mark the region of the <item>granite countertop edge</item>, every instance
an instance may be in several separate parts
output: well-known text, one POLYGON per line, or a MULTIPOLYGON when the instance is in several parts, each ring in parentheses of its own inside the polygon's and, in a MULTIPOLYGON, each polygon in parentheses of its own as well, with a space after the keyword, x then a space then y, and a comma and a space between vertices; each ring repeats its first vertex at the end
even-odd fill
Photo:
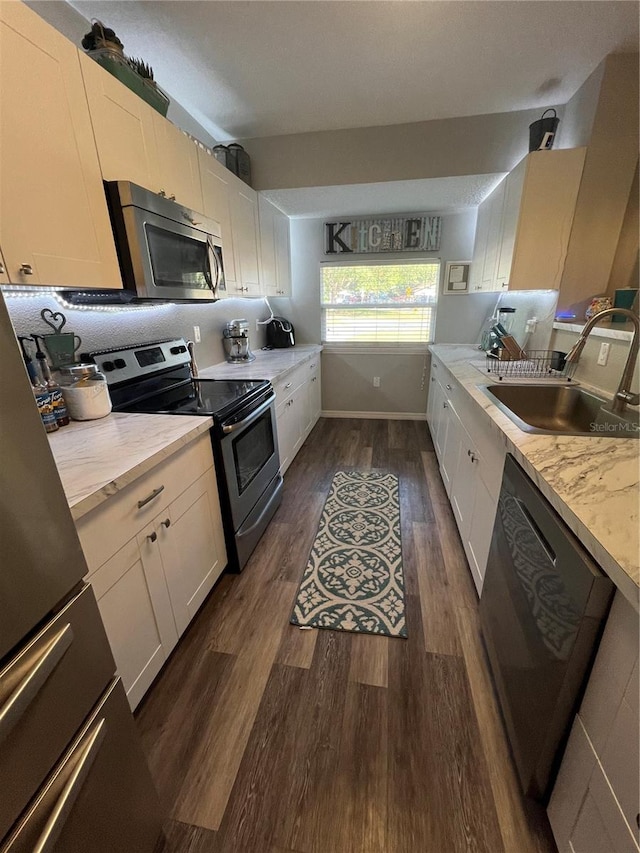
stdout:
POLYGON ((618 439, 582 436, 562 436, 527 433, 521 430, 477 387, 492 381, 483 370, 484 358, 471 346, 437 344, 430 346, 430 351, 437 356, 484 413, 494 433, 524 469, 545 497, 594 559, 635 608, 640 612, 640 570, 638 566, 638 454, 640 443, 635 439, 618 439), (611 474, 616 484, 606 489, 605 474, 611 474), (611 504, 609 514, 602 511, 604 499, 611 504), (621 524, 627 532, 626 538, 621 536, 621 524))

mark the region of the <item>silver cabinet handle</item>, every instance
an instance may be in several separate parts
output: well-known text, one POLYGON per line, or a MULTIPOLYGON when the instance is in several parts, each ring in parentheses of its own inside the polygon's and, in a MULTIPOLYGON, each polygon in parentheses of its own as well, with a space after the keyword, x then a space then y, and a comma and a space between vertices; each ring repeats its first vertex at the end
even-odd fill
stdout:
POLYGON ((171 526, 171 522, 170 518, 168 518, 161 522, 161 526, 165 526, 163 527, 168 528, 171 526))
POLYGON ((166 193, 164 189, 161 189, 158 193, 158 195, 164 198, 166 198, 166 193))
POLYGON ((152 491, 152 493, 145 498, 137 502, 138 509, 142 508, 159 495, 165 489, 164 485, 162 485, 152 491))
MULTIPOLYGON (((54 803, 43 830, 33 849, 33 853, 49 853, 54 850, 57 841, 86 780, 88 775, 106 735, 107 730, 105 718, 101 718, 85 735, 65 761, 65 765, 70 765, 67 779, 59 795, 54 803)), ((49 798, 45 795, 40 802, 38 807, 46 807, 49 798)))
POLYGON ((434 376, 432 376, 430 380, 432 382, 436 381, 434 376))
POLYGON ((443 408, 447 409, 445 408, 447 408, 447 403, 445 402, 443 402, 443 408))
POLYGON ((18 684, 0 708, 0 743, 4 740, 24 714, 72 643, 74 636, 72 626, 68 623, 53 636, 49 638, 44 646, 39 648, 33 657, 24 663, 20 669, 27 669, 18 684))
POLYGON ((313 376, 311 380, 312 382, 316 382, 317 380, 317 376, 313 376))
POLYGON ((5 273, 5 269, 4 264, 0 263, 0 275, 6 274, 5 273))
POLYGON ((452 391, 450 390, 452 390, 452 386, 450 384, 446 384, 446 390, 452 391))
POLYGON ((169 200, 175 201, 176 199, 176 198, 175 194, 171 194, 168 198, 169 198, 169 200))
POLYGON ((154 531, 149 535, 147 537, 148 540, 153 543, 157 541, 157 533, 154 531))
POLYGON ((33 271, 32 266, 31 264, 23 263, 20 267, 20 272, 24 275, 33 275, 33 271))
POLYGON ((284 391, 292 386, 292 382, 288 382, 284 387, 284 391))

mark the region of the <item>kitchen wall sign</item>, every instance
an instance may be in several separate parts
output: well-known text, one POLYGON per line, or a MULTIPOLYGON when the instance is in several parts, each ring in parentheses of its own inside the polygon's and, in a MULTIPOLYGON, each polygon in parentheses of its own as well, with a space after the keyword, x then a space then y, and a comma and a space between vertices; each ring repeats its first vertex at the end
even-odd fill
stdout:
POLYGON ((439 250, 441 237, 441 216, 415 216, 396 218, 391 217, 365 220, 354 220, 325 223, 325 254, 400 252, 411 251, 431 252, 439 250))

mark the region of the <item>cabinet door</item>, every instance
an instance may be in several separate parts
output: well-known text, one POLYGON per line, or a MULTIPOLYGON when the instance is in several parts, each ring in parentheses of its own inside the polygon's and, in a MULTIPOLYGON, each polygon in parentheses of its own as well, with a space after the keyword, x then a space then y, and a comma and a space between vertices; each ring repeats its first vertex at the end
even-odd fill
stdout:
POLYGON ((258 196, 259 221, 260 233, 260 260, 261 264, 260 271, 262 291, 265 296, 275 296, 278 292, 278 284, 276 264, 276 208, 262 196, 258 196))
POLYGON ((453 510, 463 543, 468 541, 475 502, 477 483, 477 475, 476 466, 478 459, 478 455, 465 430, 460 423, 458 435, 459 447, 458 463, 453 478, 450 497, 453 510))
POLYGON ((314 427, 320 416, 322 407, 321 402, 321 373, 320 362, 311 377, 310 382, 310 388, 309 395, 311 414, 311 419, 310 430, 314 427))
POLYGON ((527 290, 539 288, 559 289, 563 273, 585 158, 586 148, 534 152, 528 155, 526 176, 522 195, 509 282, 510 290, 527 290))
POLYGON ((158 193, 160 187, 156 185, 157 175, 157 155, 154 128, 154 110, 139 97, 89 57, 80 54, 80 62, 103 179, 108 181, 127 180, 158 193))
POLYGON ((3 255, 0 250, 0 284, 6 284, 10 283, 3 255))
POLYGON ((481 594, 491 542, 497 506, 497 501, 490 494, 480 477, 476 476, 474 502, 469 527, 468 537, 465 549, 472 575, 478 594, 481 594))
POLYGON ((483 288, 483 281, 484 261, 487 248, 487 244, 491 214, 491 205, 489 197, 479 205, 478 210, 472 262, 470 272, 470 291, 481 291, 483 288))
POLYGON ((275 229, 276 280, 276 295, 286 297, 291 295, 290 243, 290 218, 280 211, 276 210, 274 221, 275 229))
POLYGON ((295 402, 292 395, 280 405, 276 414, 276 419, 278 438, 278 446, 280 462, 280 470, 281 474, 285 473, 291 463, 295 454, 294 447, 298 436, 297 421, 297 416, 294 410, 295 402))
POLYGON ((232 225, 230 195, 236 190, 230 186, 232 181, 236 180, 234 175, 213 157, 205 151, 198 149, 198 155, 203 203, 203 213, 220 224, 223 249, 223 255, 225 278, 227 285, 227 291, 217 294, 221 296, 235 295, 238 282, 235 253, 234 235, 232 225))
POLYGON ((132 709, 136 707, 158 672, 178 639, 157 544, 146 538, 154 532, 150 526, 136 538, 132 539, 90 577, 114 658, 132 709))
POLYGON ((233 193, 231 197, 231 213, 236 255, 236 270, 238 277, 237 291, 246 296, 255 296, 260 295, 260 289, 258 259, 258 238, 259 234, 257 194, 247 186, 233 193))
POLYGON ((505 179, 505 196, 503 209, 501 233, 499 247, 496 280, 497 288, 501 289, 509 286, 510 273, 514 251, 515 241, 525 178, 527 159, 525 157, 505 179))
POLYGON ((460 421, 450 400, 444 397, 443 402, 443 419, 439 431, 441 438, 439 442, 441 450, 440 465, 441 474, 447 495, 451 497, 453 484, 459 464, 458 460, 464 431, 460 421))
POLYGON ((198 212, 202 211, 203 203, 198 161, 198 147, 174 125, 155 111, 152 112, 157 149, 157 173, 156 182, 160 192, 164 192, 169 198, 175 197, 175 201, 198 212))
POLYGON ((13 284, 114 288, 122 286, 77 51, 73 44, 22 3, 1 3, 0 8, 0 77, 2 81, 2 120, 0 130, 0 206, 1 210, 0 239, 9 277, 13 284))
POLYGON ((485 254, 482 269, 481 290, 488 291, 496 289, 496 276, 502 224, 505 189, 505 181, 502 181, 489 197, 489 220, 485 254))
POLYGON ((158 517, 155 526, 178 635, 182 634, 197 611, 215 582, 226 566, 226 552, 214 469, 212 467, 170 505, 167 511, 158 517))

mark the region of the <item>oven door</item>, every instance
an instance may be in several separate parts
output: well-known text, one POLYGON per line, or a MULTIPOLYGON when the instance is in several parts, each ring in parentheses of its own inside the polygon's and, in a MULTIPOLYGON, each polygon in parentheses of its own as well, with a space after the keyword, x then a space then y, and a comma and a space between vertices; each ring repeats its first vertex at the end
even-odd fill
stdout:
POLYGON ((235 423, 223 423, 221 427, 222 433, 220 445, 224 468, 224 472, 234 530, 238 531, 265 491, 279 473, 279 462, 275 414, 275 394, 271 394, 262 404, 235 423))
POLYGON ((134 281, 126 283, 134 285, 138 296, 159 299, 186 299, 211 300, 215 298, 217 290, 225 289, 222 247, 219 239, 193 226, 176 222, 158 214, 133 206, 127 206, 122 209, 127 250, 123 254, 128 260, 125 278, 132 277, 134 281))

